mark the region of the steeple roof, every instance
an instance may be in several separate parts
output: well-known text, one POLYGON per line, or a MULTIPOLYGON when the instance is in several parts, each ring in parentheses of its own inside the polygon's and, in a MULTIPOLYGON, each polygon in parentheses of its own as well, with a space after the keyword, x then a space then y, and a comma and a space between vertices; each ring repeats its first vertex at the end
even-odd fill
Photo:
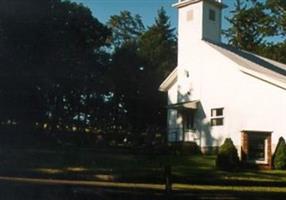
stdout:
POLYGON ((222 3, 222 0, 178 0, 178 2, 172 5, 173 7, 180 8, 188 5, 197 3, 202 1, 206 1, 210 3, 214 3, 213 4, 218 6, 219 7, 224 8, 228 7, 226 5, 222 3))

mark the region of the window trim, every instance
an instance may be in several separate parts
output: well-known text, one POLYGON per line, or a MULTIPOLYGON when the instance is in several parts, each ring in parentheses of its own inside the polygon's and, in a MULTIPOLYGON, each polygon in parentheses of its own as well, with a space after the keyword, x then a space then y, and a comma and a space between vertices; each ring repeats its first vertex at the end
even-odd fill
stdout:
POLYGON ((216 108, 212 108, 211 110, 210 125, 213 126, 223 126, 224 124, 224 107, 220 107, 216 108), (222 124, 218 124, 218 125, 213 124, 213 120, 218 120, 216 119, 220 119, 222 120, 222 124), (222 115, 213 114, 213 111, 218 111, 216 110, 220 110, 222 111, 222 115))

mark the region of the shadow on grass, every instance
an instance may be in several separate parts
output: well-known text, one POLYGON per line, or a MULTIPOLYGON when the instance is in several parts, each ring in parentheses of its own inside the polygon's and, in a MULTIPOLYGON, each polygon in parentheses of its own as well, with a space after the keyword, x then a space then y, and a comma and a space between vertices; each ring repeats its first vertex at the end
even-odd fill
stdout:
POLYGON ((160 192, 150 191, 146 190, 126 189, 121 189, 93 187, 81 187, 77 186, 53 185, 30 184, 8 183, 0 183, 0 200, 30 200, 34 199, 41 200, 87 200, 94 199, 98 200, 121 199, 134 199, 138 200, 149 199, 164 199, 164 193, 160 192))
POLYGON ((31 184, 9 183, 0 183, 0 200, 29 200, 33 199, 42 200, 88 200, 92 199, 101 200, 106 200, 110 199, 115 200, 124 200, 128 199, 143 200, 147 199, 150 200, 182 200, 193 199, 191 200, 200 199, 222 199, 241 200, 245 199, 260 200, 265 200, 269 199, 281 200, 286 198, 286 193, 252 192, 231 191, 203 190, 202 191, 192 190, 185 191, 183 190, 177 191, 167 194, 163 191, 149 190, 144 189, 116 188, 101 187, 81 186, 55 185, 31 184))
POLYGON ((64 149, 50 150, 28 149, 7 149, 0 152, 0 176, 10 176, 74 180, 109 181, 119 182, 148 183, 164 183, 164 165, 171 163, 172 167, 173 181, 177 183, 197 184, 206 185, 216 185, 249 186, 286 187, 286 171, 243 171, 235 173, 219 171, 214 168, 215 156, 153 156, 135 155, 117 152, 117 153, 104 152, 90 149, 86 150, 80 149, 64 149))

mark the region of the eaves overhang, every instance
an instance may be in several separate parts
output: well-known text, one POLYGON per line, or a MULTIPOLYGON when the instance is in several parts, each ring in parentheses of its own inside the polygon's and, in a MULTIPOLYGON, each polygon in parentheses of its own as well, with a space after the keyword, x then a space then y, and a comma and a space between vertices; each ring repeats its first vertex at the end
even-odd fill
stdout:
POLYGON ((161 84, 159 87, 159 91, 163 92, 167 92, 170 87, 177 81, 177 66, 170 74, 161 84))

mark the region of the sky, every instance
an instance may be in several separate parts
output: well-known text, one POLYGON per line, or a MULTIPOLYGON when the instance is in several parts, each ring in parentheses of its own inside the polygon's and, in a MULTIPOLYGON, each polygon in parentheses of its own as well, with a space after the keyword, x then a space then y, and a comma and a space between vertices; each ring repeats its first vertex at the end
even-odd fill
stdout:
MULTIPOLYGON (((110 16, 113 15, 119 14, 120 11, 127 10, 134 14, 139 14, 142 18, 143 22, 146 26, 150 26, 154 22, 154 18, 155 18, 157 14, 157 10, 164 6, 168 16, 170 17, 171 25, 176 28, 177 26, 177 9, 171 6, 178 1, 176 0, 71 0, 74 2, 81 3, 86 6, 89 7, 93 14, 99 21, 103 23, 107 22, 110 16)), ((229 8, 225 9, 223 15, 227 16, 231 15, 229 11, 233 8, 234 0, 224 0, 224 2, 229 8)), ((223 28, 226 28, 228 25, 225 19, 223 17, 223 28)))

